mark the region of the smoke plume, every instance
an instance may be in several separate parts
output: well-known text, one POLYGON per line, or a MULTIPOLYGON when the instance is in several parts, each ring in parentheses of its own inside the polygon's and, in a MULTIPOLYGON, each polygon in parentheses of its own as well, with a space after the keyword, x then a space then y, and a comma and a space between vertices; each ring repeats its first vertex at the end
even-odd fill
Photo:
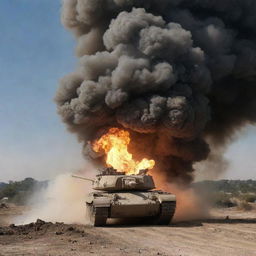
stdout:
POLYGON ((132 139, 129 150, 139 158, 146 157, 155 159, 157 164, 155 169, 165 176, 167 180, 188 183, 193 179, 193 164, 206 159, 210 153, 211 143, 220 147, 226 144, 235 132, 248 123, 255 123, 256 116, 256 2, 252 0, 229 0, 223 1, 194 0, 63 0, 62 23, 77 37, 77 47, 76 52, 79 59, 79 68, 62 79, 56 97, 58 111, 69 130, 77 134, 80 141, 84 143, 84 155, 100 163, 103 157, 92 152, 90 143, 106 132, 111 127, 118 127, 126 129, 131 133, 132 139))

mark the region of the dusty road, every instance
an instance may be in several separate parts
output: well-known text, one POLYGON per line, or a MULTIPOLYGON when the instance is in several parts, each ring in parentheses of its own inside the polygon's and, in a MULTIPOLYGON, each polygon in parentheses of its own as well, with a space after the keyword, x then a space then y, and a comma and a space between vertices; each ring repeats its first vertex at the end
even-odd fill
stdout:
POLYGON ((189 222, 185 223, 180 223, 162 227, 154 226, 111 226, 103 228, 94 228, 78 225, 65 225, 61 223, 54 224, 41 222, 19 227, 13 226, 0 228, 0 256, 19 256, 24 255, 47 256, 108 255, 157 255, 180 256, 226 256, 256 256, 256 210, 248 212, 239 211, 235 209, 230 209, 226 210, 214 210, 215 219, 189 222), (225 219, 228 214, 229 219, 225 219))

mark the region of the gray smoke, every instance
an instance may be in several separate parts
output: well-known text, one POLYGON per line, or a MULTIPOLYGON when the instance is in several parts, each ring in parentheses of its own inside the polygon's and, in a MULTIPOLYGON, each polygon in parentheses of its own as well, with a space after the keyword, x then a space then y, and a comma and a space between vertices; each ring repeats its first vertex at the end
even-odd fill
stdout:
POLYGON ((58 111, 71 131, 76 133, 84 145, 85 156, 96 158, 100 157, 96 161, 100 162, 102 158, 91 150, 90 142, 102 135, 111 127, 121 127, 130 131, 132 138, 130 149, 138 157, 153 157, 157 163, 157 170, 162 172, 169 181, 175 179, 182 182, 190 182, 193 176, 193 163, 207 159, 211 146, 204 140, 207 138, 220 146, 228 142, 236 130, 246 124, 256 122, 256 2, 252 0, 127 0, 63 0, 62 21, 65 27, 71 30, 77 38, 77 54, 80 64, 76 71, 62 79, 56 97, 58 111))

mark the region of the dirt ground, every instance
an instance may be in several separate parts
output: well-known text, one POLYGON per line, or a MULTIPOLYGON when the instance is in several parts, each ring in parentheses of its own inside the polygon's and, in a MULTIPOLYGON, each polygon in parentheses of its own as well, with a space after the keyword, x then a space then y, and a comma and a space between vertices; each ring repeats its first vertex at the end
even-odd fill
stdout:
POLYGON ((62 223, 49 223, 38 220, 37 222, 23 226, 7 225, 12 216, 20 214, 24 210, 20 207, 13 206, 7 209, 0 209, 0 256, 55 256, 112 255, 133 255, 192 256, 232 256, 256 256, 256 209, 246 212, 238 210, 234 208, 213 210, 214 218, 206 220, 178 223, 167 226, 139 226, 135 225, 125 226, 115 226, 111 225, 103 228, 96 228, 79 225, 66 225, 62 223))

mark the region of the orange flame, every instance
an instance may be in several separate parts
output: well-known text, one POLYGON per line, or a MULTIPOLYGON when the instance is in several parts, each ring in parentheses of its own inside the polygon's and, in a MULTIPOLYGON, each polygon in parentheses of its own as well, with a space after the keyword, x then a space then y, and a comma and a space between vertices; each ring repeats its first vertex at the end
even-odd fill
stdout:
POLYGON ((140 161, 135 161, 132 154, 128 152, 128 146, 130 142, 130 136, 129 132, 121 129, 116 128, 112 128, 98 140, 93 143, 92 147, 95 152, 99 152, 103 150, 106 155, 106 162, 108 167, 112 167, 120 172, 124 172, 128 175, 134 175, 138 174, 140 170, 148 169, 152 169, 155 164, 155 160, 149 160, 145 158, 140 161))

